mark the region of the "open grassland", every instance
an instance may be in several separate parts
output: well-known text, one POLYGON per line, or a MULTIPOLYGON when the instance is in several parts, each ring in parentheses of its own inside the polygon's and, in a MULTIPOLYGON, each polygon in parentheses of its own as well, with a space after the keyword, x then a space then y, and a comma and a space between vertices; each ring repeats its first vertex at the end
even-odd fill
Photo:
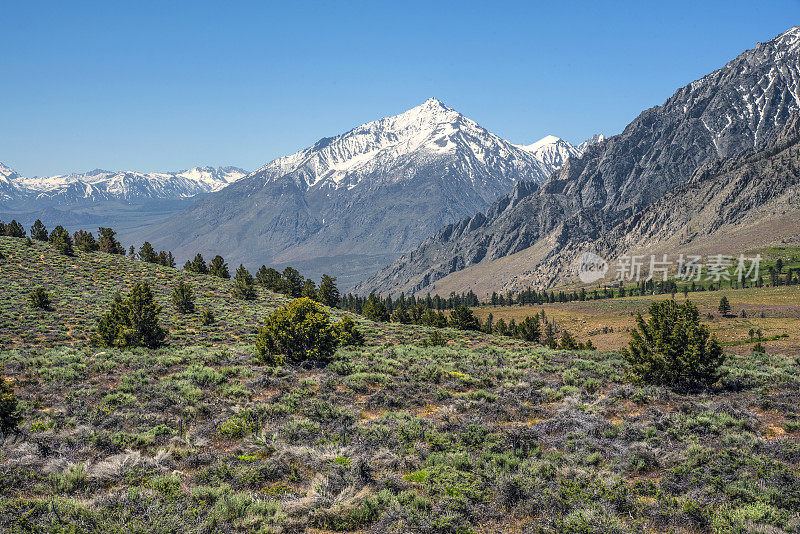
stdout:
MULTIPOLYGON (((688 294, 688 299, 697 305, 703 317, 703 321, 725 346, 726 352, 741 354, 749 353, 756 341, 750 341, 749 330, 761 330, 763 338, 787 337, 761 342, 767 351, 781 354, 800 356, 800 285, 693 292, 688 294), (731 317, 722 317, 718 310, 720 300, 725 295, 732 305, 731 317), (743 310, 747 318, 740 317, 743 310)), ((581 341, 590 339, 599 350, 618 350, 627 345, 630 330, 636 325, 636 313, 646 314, 649 305, 653 302, 673 298, 667 294, 534 305, 494 307, 485 305, 474 309, 477 314, 483 321, 490 312, 496 320, 502 318, 508 323, 512 318, 518 322, 525 317, 542 311, 560 327, 567 329, 581 341)), ((680 303, 684 300, 683 293, 677 293, 674 298, 680 303)))
POLYGON ((5 376, 14 380, 24 417, 20 433, 3 437, 0 455, 0 531, 5 532, 443 532, 797 532, 800 527, 800 376, 797 359, 779 354, 730 356, 725 377, 712 391, 689 393, 654 387, 634 387, 625 380, 626 363, 614 352, 553 351, 511 339, 445 329, 446 346, 425 346, 432 329, 358 321, 367 338, 366 346, 340 348, 329 365, 268 367, 253 360, 254 327, 284 298, 262 291, 256 303, 243 304, 230 298, 230 282, 98 254, 63 258, 44 245, 24 249, 24 240, 3 239, 2 282, 14 288, 14 297, 3 296, 0 361, 5 376), (169 345, 159 349, 123 351, 92 346, 90 329, 116 290, 143 279, 151 281, 164 308, 162 323, 170 327, 169 345), (200 328, 197 315, 175 316, 167 300, 171 286, 183 276, 218 314, 218 323, 200 328), (54 293, 53 311, 31 312, 25 301, 27 291, 38 284, 54 293))

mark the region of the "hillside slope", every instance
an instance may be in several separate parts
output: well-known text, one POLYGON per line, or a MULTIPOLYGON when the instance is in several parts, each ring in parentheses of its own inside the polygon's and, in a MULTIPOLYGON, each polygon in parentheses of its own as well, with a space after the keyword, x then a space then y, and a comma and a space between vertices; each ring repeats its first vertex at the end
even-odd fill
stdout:
POLYGON ((687 182, 698 167, 713 160, 737 156, 748 150, 764 149, 773 145, 792 114, 800 110, 800 27, 796 27, 742 54, 718 70, 680 89, 662 105, 644 111, 619 134, 588 148, 580 159, 572 159, 542 185, 519 182, 513 191, 493 204, 489 210, 443 228, 417 248, 356 287, 359 292, 416 292, 426 290, 438 279, 471 266, 500 259, 532 247, 538 251, 531 255, 530 269, 558 247, 598 238, 660 198, 669 191, 687 182))
POLYGON ((511 339, 443 329, 447 346, 427 346, 431 329, 358 320, 367 337, 366 346, 341 348, 330 365, 266 367, 253 360, 253 329, 267 310, 279 303, 272 294, 261 294, 255 304, 229 300, 230 282, 99 254, 65 258, 44 244, 25 245, 24 239, 0 238, 2 279, 13 291, 3 292, 0 311, 3 376, 13 380, 24 418, 19 432, 0 436, 0 531, 13 533, 60 532, 69 528, 91 533, 126 532, 470 532, 553 531, 594 532, 689 531, 795 531, 800 498, 798 394, 800 383, 794 358, 763 355, 730 358, 723 383, 700 397, 652 387, 638 389, 624 382, 625 364, 616 353, 552 351, 511 339), (164 308, 161 320, 170 330, 168 347, 125 351, 89 346, 86 335, 113 292, 145 279, 153 285, 164 308), (219 323, 206 330, 195 327, 196 315, 177 318, 164 301, 171 286, 179 277, 190 281, 202 303, 218 310, 219 323), (28 312, 24 297, 38 284, 55 294, 53 311, 28 312))

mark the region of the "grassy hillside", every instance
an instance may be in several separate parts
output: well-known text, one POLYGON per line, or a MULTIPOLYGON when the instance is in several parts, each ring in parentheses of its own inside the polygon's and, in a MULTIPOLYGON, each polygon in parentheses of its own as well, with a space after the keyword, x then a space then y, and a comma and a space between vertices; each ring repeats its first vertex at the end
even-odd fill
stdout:
POLYGON ((624 381, 625 364, 617 353, 552 351, 514 340, 445 329, 446 347, 424 346, 432 329, 358 321, 368 340, 364 347, 339 348, 334 361, 323 367, 266 367, 253 360, 254 327, 285 298, 262 291, 254 304, 231 299, 231 282, 100 254, 63 257, 42 243, 28 248, 21 239, 1 238, 0 357, 5 376, 13 380, 25 414, 20 433, 4 437, 0 457, 0 532, 538 532, 635 532, 654 531, 699 532, 796 532, 800 527, 800 370, 791 356, 732 356, 726 366, 727 375, 714 391, 685 395, 662 388, 637 388, 624 381), (168 346, 155 350, 122 351, 91 346, 91 329, 117 290, 141 280, 150 281, 163 308, 161 323, 169 328, 168 346), (169 291, 180 277, 193 284, 200 306, 214 308, 218 323, 200 326, 199 315, 176 316, 168 302, 169 291), (53 311, 32 311, 26 302, 26 294, 35 286, 45 286, 54 296, 53 311))

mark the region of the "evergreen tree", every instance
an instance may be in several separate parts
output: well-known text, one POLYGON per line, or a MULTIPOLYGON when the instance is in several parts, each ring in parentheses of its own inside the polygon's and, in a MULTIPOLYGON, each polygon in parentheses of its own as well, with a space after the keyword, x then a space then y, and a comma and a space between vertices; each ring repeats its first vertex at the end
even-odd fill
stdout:
POLYGON ((204 308, 202 314, 201 320, 202 324, 207 326, 213 324, 215 321, 215 317, 213 311, 208 308, 204 308))
POLYGON ((317 291, 315 282, 311 279, 306 279, 303 285, 301 292, 301 296, 307 298, 314 300, 317 300, 318 296, 317 295, 317 291))
POLYGON ((236 274, 234 280, 234 289, 233 294, 235 298, 246 300, 253 300, 256 298, 256 294, 254 286, 254 280, 252 276, 242 264, 236 271, 236 274))
POLYGON ((471 309, 464 305, 458 305, 450 312, 450 325, 455 328, 462 330, 480 330, 480 324, 478 320, 474 315, 471 309))
POLYGON ((30 229, 30 238, 40 241, 47 241, 49 239, 47 230, 45 226, 40 219, 37 219, 30 229))
POLYGON ((517 326, 518 336, 522 339, 529 342, 538 342, 541 335, 541 331, 539 321, 537 316, 528 316, 517 326))
POLYGON ((195 298, 192 289, 185 281, 181 280, 175 287, 171 296, 172 301, 177 311, 184 314, 193 313, 195 310, 195 298))
POLYGON ((330 321, 330 316, 320 304, 307 298, 298 298, 287 305, 277 309, 267 317, 265 325, 259 329, 256 344, 256 349, 259 359, 271 365, 287 363, 299 363, 305 361, 328 361, 333 354, 339 341, 338 333, 330 321))
POLYGON ((489 313, 484 324, 482 329, 484 332, 488 334, 492 334, 494 330, 493 319, 493 314, 489 313))
POLYGON ((17 220, 13 220, 5 227, 5 235, 12 237, 22 238, 26 237, 26 232, 21 224, 16 221, 17 220))
POLYGON ((340 294, 336 284, 336 278, 323 273, 318 293, 318 300, 325 305, 331 307, 338 307, 340 299, 340 294))
POLYGON ((138 254, 140 260, 149 263, 159 263, 158 255, 155 250, 149 242, 145 241, 141 247, 138 254))
POLYGON ((724 316, 726 316, 730 313, 731 309, 731 306, 726 296, 723 296, 720 301, 718 309, 720 313, 724 316))
POLYGON ((389 320, 389 314, 383 302, 372 292, 367 299, 362 309, 362 314, 368 319, 378 322, 385 322, 389 320))
POLYGON ((288 267, 283 272, 283 289, 281 292, 289 296, 296 298, 301 296, 304 279, 296 269, 288 267))
POLYGON ((29 301, 32 307, 39 309, 46 310, 51 310, 51 300, 49 295, 42 287, 37 287, 30 293, 29 297, 29 301))
POLYGON ((5 434, 16 429, 22 420, 22 413, 18 406, 18 402, 14 392, 12 382, 5 379, 2 375, 2 368, 0 368, 0 431, 5 434))
POLYGON ((406 308, 404 304, 401 303, 390 317, 393 322, 404 324, 410 324, 412 321, 412 319, 406 308))
POLYGON ((281 275, 275 268, 266 268, 266 266, 262 265, 257 272, 256 277, 257 282, 268 290, 275 292, 282 292, 283 289, 281 275))
POLYGON ((208 274, 208 268, 202 254, 198 253, 197 254, 190 264, 190 271, 200 274, 208 274))
POLYGON ((50 235, 49 240, 53 247, 61 253, 70 256, 74 255, 73 245, 72 240, 68 232, 60 225, 53 229, 50 235))
POLYGON ((156 348, 161 345, 166 337, 166 333, 158 323, 158 316, 161 309, 155 302, 150 286, 145 283, 136 283, 127 298, 123 298, 120 294, 116 294, 110 310, 98 321, 98 333, 100 341, 107 346, 122 348, 141 346, 156 348))
POLYGON ((565 350, 575 350, 579 348, 578 344, 571 334, 566 330, 564 330, 560 339, 559 348, 565 350))
POLYGON ((508 329, 506 323, 503 318, 501 318, 496 322, 495 326, 495 330, 498 334, 503 335, 507 335, 508 329))
POLYGON ((91 232, 87 232, 83 230, 78 230, 73 236, 75 247, 84 252, 92 252, 98 250, 99 246, 91 232))
POLYGON ((640 313, 637 317, 637 328, 632 331, 629 348, 623 350, 623 355, 631 366, 631 374, 636 382, 679 387, 697 384, 710 385, 719 378, 718 369, 725 359, 720 345, 709 333, 708 328, 700 324, 698 309, 690 302, 679 304, 670 300, 651 304, 649 310, 650 318, 646 323, 640 313))
POLYGON ((125 255, 125 248, 115 239, 116 232, 110 228, 99 227, 99 235, 98 239, 100 250, 107 253, 125 255))
POLYGON ((167 261, 165 265, 169 267, 174 268, 176 267, 176 262, 174 257, 171 251, 170 250, 167 254, 167 261))
POLYGON ((230 275, 227 264, 222 256, 216 255, 211 261, 209 265, 208 272, 213 276, 225 279, 229 279, 230 275))

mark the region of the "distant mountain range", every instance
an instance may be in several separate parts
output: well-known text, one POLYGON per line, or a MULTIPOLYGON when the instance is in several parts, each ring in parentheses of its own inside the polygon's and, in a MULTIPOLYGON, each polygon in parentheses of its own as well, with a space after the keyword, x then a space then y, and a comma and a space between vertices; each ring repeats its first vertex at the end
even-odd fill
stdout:
POLYGON ((82 174, 77 173, 44 177, 26 178, 0 162, 0 200, 8 201, 31 200, 49 201, 48 204, 72 204, 113 200, 180 199, 217 191, 246 176, 248 172, 235 167, 195 167, 185 171, 158 173, 146 173, 130 171, 107 171, 98 169, 82 174))
MULTIPOLYGON (((412 251, 356 287, 359 292, 406 293, 433 291, 439 293, 479 288, 481 292, 516 290, 531 286, 546 287, 568 280, 569 266, 582 247, 618 252, 628 246, 647 245, 619 230, 648 220, 653 221, 650 230, 636 230, 651 241, 666 241, 680 231, 688 241, 705 237, 702 232, 672 225, 680 221, 670 211, 680 211, 688 205, 709 215, 704 206, 717 206, 721 217, 730 201, 707 197, 715 190, 702 189, 706 196, 690 197, 700 190, 677 191, 709 164, 732 165, 746 153, 772 150, 793 115, 800 111, 800 28, 796 27, 744 53, 716 71, 678 90, 665 104, 644 111, 620 134, 587 147, 580 158, 571 158, 545 182, 519 181, 512 192, 498 199, 487 211, 478 213, 453 224, 446 225, 412 251)), ((772 235, 762 234, 762 245, 780 238, 800 239, 796 225, 774 225, 772 235)), ((753 241, 720 240, 721 252, 730 252, 753 245, 753 241)), ((789 165, 773 167, 785 170, 784 182, 791 184, 797 170, 789 165)), ((740 203, 737 216, 746 217, 749 205, 740 203)), ((732 174, 726 173, 718 184, 729 183, 732 174)), ((771 188, 760 188, 761 195, 770 195, 771 188)), ((766 205, 753 199, 752 209, 766 205)))
POLYGON ((569 158, 578 156, 593 141, 588 139, 581 149, 551 135, 529 146, 515 145, 497 136, 434 98, 404 113, 365 124, 338 136, 322 139, 309 148, 271 162, 218 193, 210 195, 158 225, 142 229, 138 236, 181 256, 200 251, 223 255, 254 267, 261 264, 293 265, 311 277, 326 272, 339 276, 345 286, 360 279, 410 249, 442 225, 486 208, 499 196, 510 191, 519 180, 542 182, 569 158))

